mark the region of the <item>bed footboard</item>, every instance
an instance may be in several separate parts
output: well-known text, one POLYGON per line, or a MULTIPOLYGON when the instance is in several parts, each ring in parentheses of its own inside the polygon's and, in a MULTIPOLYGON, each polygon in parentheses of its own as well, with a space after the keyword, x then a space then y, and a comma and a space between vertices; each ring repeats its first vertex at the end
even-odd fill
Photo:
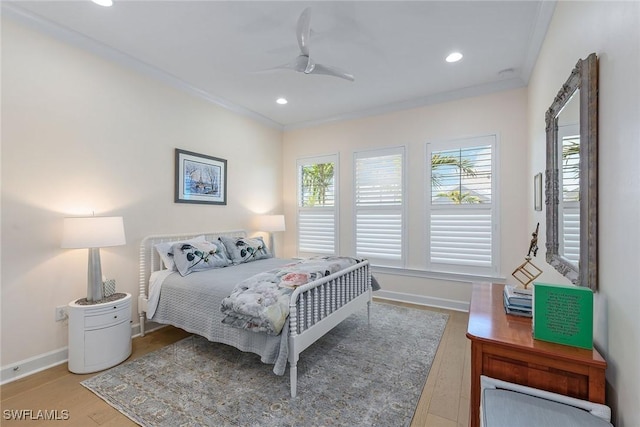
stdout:
POLYGON ((341 322, 366 304, 369 317, 372 297, 371 280, 368 259, 351 267, 302 286, 295 289, 291 297, 289 319, 289 356, 291 391, 291 396, 295 398, 297 390, 297 363, 301 352, 341 322))

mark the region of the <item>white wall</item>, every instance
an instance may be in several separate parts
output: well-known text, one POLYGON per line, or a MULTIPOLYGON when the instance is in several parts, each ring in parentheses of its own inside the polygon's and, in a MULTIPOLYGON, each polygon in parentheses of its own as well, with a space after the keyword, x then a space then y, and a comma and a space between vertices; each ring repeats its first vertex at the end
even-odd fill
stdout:
MULTIPOLYGON (((102 249, 102 273, 117 280, 117 290, 137 296, 138 245, 145 235, 157 233, 236 229, 247 227, 254 212, 280 211, 282 192, 281 173, 282 133, 172 89, 163 84, 9 21, 2 19, 2 231, 1 321, 2 343, 1 363, 3 367, 64 348, 68 344, 66 323, 54 321, 54 308, 86 295, 87 250, 60 250, 63 217, 77 215, 120 215, 124 217, 127 246, 102 249), (228 206, 174 204, 174 148, 180 148, 226 159, 228 163, 228 206)), ((135 298, 133 312, 137 313, 135 298)))
MULTIPOLYGON (((409 249, 407 267, 415 269, 424 268, 425 252, 425 219, 423 215, 425 203, 425 144, 430 141, 444 141, 458 138, 498 133, 499 164, 500 230, 502 239, 501 274, 511 282, 516 282, 511 276, 513 269, 523 262, 528 250, 531 230, 527 228, 527 212, 534 207, 528 192, 532 179, 528 174, 526 158, 526 88, 372 117, 286 132, 284 136, 284 205, 288 221, 285 246, 287 255, 295 256, 296 231, 296 158, 339 152, 340 174, 340 254, 351 254, 355 252, 353 244, 352 196, 353 176, 353 152, 357 150, 403 145, 407 147, 408 188, 407 192, 409 249)), ((430 298, 429 302, 436 305, 451 306, 468 305, 471 292, 469 283, 457 282, 393 275, 378 275, 385 291, 406 293, 430 298)))
MULTIPOLYGON (((607 374, 607 402, 614 410, 613 424, 619 427, 640 426, 640 327, 638 320, 640 296, 640 179, 637 171, 640 155, 640 2, 567 2, 563 1, 558 3, 529 85, 529 146, 531 174, 545 169, 545 127, 544 114, 578 60, 594 52, 599 56, 599 203, 598 209, 599 231, 599 291, 595 297, 595 341, 608 363, 607 374)), ((565 279, 545 265, 545 272, 541 279, 559 283, 567 283, 565 279)), ((541 251, 545 250, 544 212, 530 218, 530 223, 541 222, 541 251)))

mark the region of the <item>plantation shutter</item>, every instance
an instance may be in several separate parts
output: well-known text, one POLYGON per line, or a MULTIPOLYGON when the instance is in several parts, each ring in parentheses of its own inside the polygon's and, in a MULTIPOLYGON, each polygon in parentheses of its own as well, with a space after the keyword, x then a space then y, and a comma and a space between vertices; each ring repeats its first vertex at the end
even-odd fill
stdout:
POLYGON ((337 155, 332 155, 298 160, 298 216, 297 220, 298 232, 298 254, 304 256, 319 254, 335 254, 337 246, 337 231, 336 220, 337 216, 336 193, 337 155))
POLYGON ((404 147, 362 152, 355 153, 354 165, 355 177, 354 193, 355 199, 355 236, 356 256, 366 258, 374 265, 400 267, 404 264, 403 237, 404 215, 404 170, 404 147))
POLYGON ((580 256, 580 209, 579 202, 575 201, 565 203, 562 210, 562 247, 561 251, 567 259, 578 265, 580 256))
POLYGON ((497 246, 495 208, 495 190, 494 167, 495 135, 428 145, 427 154, 427 167, 431 183, 427 196, 428 214, 428 269, 435 271, 484 275, 492 275, 497 273, 497 246))
POLYGON ((462 209, 438 210, 432 213, 430 228, 431 240, 430 244, 432 265, 440 265, 442 269, 446 269, 445 265, 450 265, 454 270, 456 266, 466 266, 474 268, 490 269, 492 264, 492 253, 491 249, 492 232, 491 211, 479 209, 462 209))
POLYGON ((571 132, 576 126, 566 126, 558 132, 566 134, 562 137, 562 168, 561 179, 562 199, 560 203, 560 222, 562 229, 561 236, 562 234, 560 253, 577 265, 580 257, 580 188, 579 151, 580 135, 571 132))

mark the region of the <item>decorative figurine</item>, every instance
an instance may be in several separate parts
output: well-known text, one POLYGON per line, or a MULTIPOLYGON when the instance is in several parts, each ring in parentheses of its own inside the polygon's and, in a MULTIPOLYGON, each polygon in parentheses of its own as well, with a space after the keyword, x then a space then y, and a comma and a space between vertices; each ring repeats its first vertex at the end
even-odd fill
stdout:
POLYGON ((531 258, 531 254, 533 251, 533 257, 537 256, 538 247, 537 243, 538 239, 539 223, 537 223, 536 230, 532 233, 532 237, 529 248, 529 251, 527 255, 526 259, 530 259, 531 258))
POLYGON ((539 223, 538 223, 534 232, 532 233, 532 237, 527 255, 525 258, 525 262, 523 263, 513 271, 512 276, 522 284, 525 290, 531 282, 541 275, 542 271, 531 262, 531 258, 537 255, 538 248, 537 241, 538 239, 539 223))

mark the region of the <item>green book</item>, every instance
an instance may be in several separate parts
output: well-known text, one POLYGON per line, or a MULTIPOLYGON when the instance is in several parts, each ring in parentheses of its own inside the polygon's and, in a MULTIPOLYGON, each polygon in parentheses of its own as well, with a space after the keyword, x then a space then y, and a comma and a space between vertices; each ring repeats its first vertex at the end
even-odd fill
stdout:
POLYGON ((562 285, 539 283, 534 283, 533 290, 533 318, 532 322, 534 339, 546 341, 588 349, 593 349, 593 292, 589 288, 570 285, 562 285))

